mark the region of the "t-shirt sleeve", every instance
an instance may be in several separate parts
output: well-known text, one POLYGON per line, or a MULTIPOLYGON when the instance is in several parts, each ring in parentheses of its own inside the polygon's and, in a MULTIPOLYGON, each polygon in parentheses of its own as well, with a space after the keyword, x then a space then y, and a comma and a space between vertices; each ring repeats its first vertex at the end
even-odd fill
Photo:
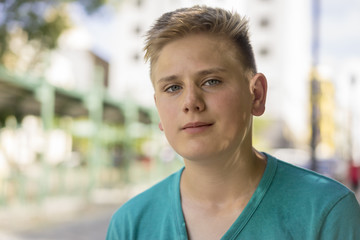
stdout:
POLYGON ((325 218, 320 234, 320 239, 327 240, 333 240, 337 239, 348 240, 360 240, 360 207, 358 202, 355 196, 352 192, 350 192, 339 200, 330 210, 328 214, 325 218))
POLYGON ((131 222, 126 213, 127 212, 120 208, 113 215, 108 227, 107 233, 106 240, 117 240, 134 239, 134 237, 129 229, 134 229, 132 226, 131 222))
POLYGON ((119 240, 121 239, 119 235, 119 233, 117 227, 116 220, 113 216, 108 227, 107 233, 106 240, 119 240))

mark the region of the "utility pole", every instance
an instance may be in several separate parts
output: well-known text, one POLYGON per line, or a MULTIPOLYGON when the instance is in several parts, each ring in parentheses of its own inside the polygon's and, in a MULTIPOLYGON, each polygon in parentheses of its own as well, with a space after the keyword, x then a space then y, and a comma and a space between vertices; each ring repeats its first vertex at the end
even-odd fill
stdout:
POLYGON ((320 120, 320 115, 319 98, 321 93, 320 84, 318 79, 317 68, 318 63, 319 43, 319 26, 320 4, 320 0, 312 0, 312 53, 311 51, 312 57, 312 64, 310 93, 311 95, 310 99, 311 103, 311 139, 310 143, 311 151, 311 169, 315 171, 317 170, 317 164, 316 147, 319 141, 320 135, 320 128, 319 124, 320 120))

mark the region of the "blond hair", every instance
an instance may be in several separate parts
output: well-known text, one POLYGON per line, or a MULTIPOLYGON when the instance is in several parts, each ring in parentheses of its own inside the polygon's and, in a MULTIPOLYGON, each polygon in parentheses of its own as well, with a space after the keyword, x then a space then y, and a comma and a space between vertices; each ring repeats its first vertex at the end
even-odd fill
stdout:
POLYGON ((238 49, 240 54, 239 57, 245 70, 254 74, 257 70, 253 51, 250 43, 248 31, 248 20, 244 17, 240 17, 238 13, 229 11, 219 8, 213 8, 205 6, 197 6, 199 5, 188 8, 183 8, 163 14, 155 23, 149 31, 147 32, 145 45, 144 49, 145 53, 144 57, 145 61, 150 61, 151 68, 156 61, 162 48, 171 41, 178 39, 192 33, 206 33, 225 36, 233 42, 238 49))

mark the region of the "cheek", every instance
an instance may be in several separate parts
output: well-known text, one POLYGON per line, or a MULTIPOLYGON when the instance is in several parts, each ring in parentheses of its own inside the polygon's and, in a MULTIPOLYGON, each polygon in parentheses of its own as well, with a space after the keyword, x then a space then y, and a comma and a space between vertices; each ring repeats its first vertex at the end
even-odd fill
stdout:
POLYGON ((161 122, 164 128, 167 128, 165 127, 175 121, 173 120, 176 119, 176 108, 174 104, 173 104, 168 100, 158 99, 157 103, 156 104, 157 109, 160 119, 161 122))
POLYGON ((238 91, 236 95, 236 93, 228 94, 224 94, 220 96, 219 96, 215 99, 213 105, 215 109, 216 107, 216 112, 221 115, 222 118, 229 124, 236 122, 237 123, 243 123, 247 122, 250 117, 251 113, 251 106, 248 98, 240 93, 238 91))
POLYGON ((223 111, 227 111, 234 114, 241 111, 242 112, 247 110, 245 109, 249 109, 248 99, 244 96, 244 93, 238 92, 232 92, 230 93, 224 93, 220 95, 216 96, 216 98, 213 104, 220 110, 223 111))

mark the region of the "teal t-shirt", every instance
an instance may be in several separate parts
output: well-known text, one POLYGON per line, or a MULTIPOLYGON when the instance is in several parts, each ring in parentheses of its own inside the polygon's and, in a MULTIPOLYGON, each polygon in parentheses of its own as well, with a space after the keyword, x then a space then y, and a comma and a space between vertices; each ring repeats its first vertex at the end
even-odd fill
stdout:
MULTIPOLYGON (((353 193, 340 183, 321 175, 289 164, 267 155, 268 162, 264 174, 255 192, 244 210, 222 238, 222 240, 249 239, 253 240, 260 239, 272 240, 287 239, 294 239, 309 240, 314 239, 335 240, 360 240, 360 207, 353 193)), ((164 180, 125 203, 113 216, 108 229, 107 240, 131 240, 135 239, 148 240, 187 240, 186 226, 181 206, 180 191, 180 179, 183 168, 164 180)))

